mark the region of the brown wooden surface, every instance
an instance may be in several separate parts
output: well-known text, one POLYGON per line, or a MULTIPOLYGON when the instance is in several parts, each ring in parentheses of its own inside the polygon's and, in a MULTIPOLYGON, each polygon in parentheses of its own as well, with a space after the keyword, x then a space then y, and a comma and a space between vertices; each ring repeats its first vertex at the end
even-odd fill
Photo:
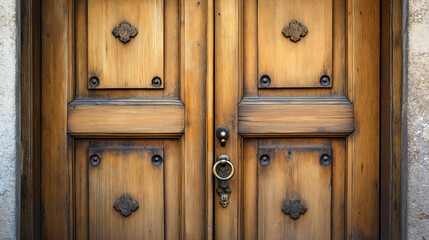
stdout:
POLYGON ((41 113, 42 117, 41 126, 41 167, 41 238, 60 239, 73 238, 73 212, 71 195, 72 181, 71 161, 69 161, 69 143, 71 139, 67 137, 67 112, 66 105, 70 101, 69 84, 73 78, 73 56, 72 52, 73 44, 73 7, 72 2, 64 0, 42 0, 42 23, 41 58, 43 59, 41 67, 41 88, 43 92, 41 96, 41 113))
POLYGON ((347 238, 361 238, 374 239, 379 237, 379 186, 380 143, 379 139, 380 117, 380 49, 380 6, 378 2, 359 0, 348 0, 348 9, 348 61, 347 96, 354 105, 354 111, 356 131, 347 139, 348 153, 348 168, 347 173, 348 177, 347 196, 347 238))
MULTIPOLYGON (((86 1, 82 0, 75 1, 75 22, 69 21, 64 21, 64 19, 71 19, 71 7, 63 1, 56 1, 44 0, 43 6, 48 8, 42 12, 45 25, 42 34, 38 31, 41 30, 37 25, 37 21, 39 10, 35 4, 30 8, 22 7, 22 47, 22 71, 21 75, 22 85, 22 103, 29 102, 33 109, 30 115, 28 108, 22 108, 22 122, 31 122, 32 126, 37 126, 37 113, 40 107, 37 94, 31 95, 37 93, 38 75, 37 71, 39 68, 37 59, 40 57, 37 52, 40 48, 36 47, 38 39, 42 35, 43 39, 43 54, 53 54, 55 57, 54 61, 44 61, 43 68, 45 72, 43 76, 55 76, 59 79, 70 79, 72 72, 67 69, 67 62, 71 62, 68 53, 71 39, 70 36, 70 25, 83 26, 85 27, 76 27, 76 47, 77 53, 76 58, 82 59, 76 62, 76 76, 78 80, 76 83, 76 97, 144 97, 167 97, 178 98, 181 91, 184 95, 184 85, 179 87, 179 78, 185 74, 180 72, 184 65, 183 60, 179 60, 179 49, 181 57, 185 55, 183 38, 178 36, 184 32, 185 27, 181 28, 179 22, 169 21, 168 19, 176 20, 184 17, 179 15, 185 12, 185 5, 184 1, 180 3, 182 11, 178 12, 178 3, 175 1, 165 1, 164 5, 166 14, 164 19, 165 23, 165 39, 177 39, 182 38, 180 49, 179 46, 179 41, 165 41, 165 55, 173 56, 165 59, 165 73, 168 84, 165 85, 165 89, 160 91, 134 90, 100 90, 92 92, 87 89, 87 66, 86 62, 87 46, 83 47, 87 40, 86 17, 81 17, 87 15, 86 10, 86 1), (34 25, 28 25, 26 21, 31 13, 33 18, 31 21, 34 25), (31 84, 24 84, 29 78, 29 73, 33 73, 31 84), (51 64, 53 64, 52 70, 46 73, 46 68, 51 64), (32 42, 28 41, 28 33, 34 38, 32 42), (52 17, 51 12, 61 13, 52 17), (54 49, 56 48, 63 49, 59 52, 54 49), (33 50, 31 51, 26 51, 29 47, 33 50), (55 23, 48 23, 55 20, 55 23), (79 43, 84 40, 84 44, 79 43), (171 77, 166 76, 171 73, 171 77), (59 22, 58 18, 63 19, 59 22), (81 38, 82 34, 86 37, 81 38), (57 24, 62 25, 57 27, 57 24), (62 78, 57 77, 62 75, 62 78), (181 65, 178 63, 182 61, 181 65)), ((382 1, 382 4, 390 3, 390 8, 381 8, 389 12, 391 18, 391 22, 382 24, 381 28, 385 30, 381 35, 389 38, 388 43, 382 40, 381 47, 389 45, 389 50, 382 50, 382 64, 383 68, 382 83, 386 85, 386 81, 390 81, 387 93, 386 87, 382 87, 381 98, 385 100, 390 95, 390 104, 385 103, 381 105, 381 110, 391 107, 390 109, 381 115, 382 126, 390 126, 387 128, 382 128, 382 143, 381 147, 382 151, 382 166, 391 166, 384 169, 381 173, 382 184, 381 199, 382 203, 387 209, 387 214, 381 208, 380 237, 387 240, 386 233, 391 237, 398 237, 400 229, 400 165, 401 147, 400 131, 401 83, 402 60, 401 35, 401 21, 402 3, 399 1, 382 1), (390 124, 385 123, 386 119, 392 116, 393 113, 390 124), (390 201, 387 205, 383 199, 383 196, 390 201), (384 141, 389 138, 392 139, 388 142, 384 141), (383 187, 390 184, 390 187, 383 187), (388 222, 383 220, 388 218, 388 222), (388 62, 389 67, 385 65, 388 62), (390 154, 383 155, 387 152, 390 154)), ((67 173, 62 175, 47 171, 50 168, 45 169, 40 172, 37 167, 38 151, 37 145, 23 144, 23 152, 22 173, 22 191, 21 200, 22 206, 28 206, 28 208, 23 207, 21 213, 21 236, 25 239, 38 238, 38 234, 39 228, 37 224, 40 222, 42 226, 43 236, 60 236, 63 238, 72 234, 69 230, 69 226, 64 225, 64 223, 71 223, 68 212, 72 210, 66 208, 71 206, 67 201, 67 194, 70 190, 63 188, 56 189, 55 196, 65 196, 65 198, 53 199, 49 199, 52 193, 46 193, 47 189, 54 185, 64 185, 64 181, 67 181, 67 173), (46 209, 38 204, 37 189, 39 185, 37 182, 37 176, 43 176, 43 174, 47 174, 42 181, 44 190, 41 192, 42 198, 52 204, 46 209), (46 224, 46 221, 52 223, 56 215, 58 218, 59 227, 53 227, 57 224, 46 224), (42 212, 40 219, 36 214, 42 212), (57 212, 50 211, 56 207, 57 212), (30 219, 35 219, 32 225, 30 219), (34 151, 28 155, 28 151, 34 151), (32 180, 30 174, 34 174, 32 180), (37 194, 32 196, 31 192, 37 194), (47 181, 49 179, 55 182, 47 181), (28 182, 28 187, 25 187, 28 182)), ((244 24, 243 35, 247 37, 242 37, 244 49, 249 49, 249 51, 243 51, 243 62, 244 90, 237 91, 243 91, 245 96, 278 96, 282 97, 293 96, 306 96, 310 93, 320 96, 340 96, 344 94, 345 85, 345 81, 337 81, 338 77, 345 76, 346 71, 342 64, 337 63, 345 62, 345 58, 346 51, 341 51, 346 46, 341 39, 345 39, 346 34, 336 34, 337 31, 343 29, 342 26, 346 21, 341 21, 341 15, 345 16, 345 11, 337 11, 336 9, 345 9, 345 2, 334 0, 334 30, 333 43, 334 41, 333 68, 335 79, 332 89, 308 90, 295 89, 291 91, 287 89, 267 89, 257 90, 257 73, 256 69, 257 59, 257 34, 246 34, 256 31, 252 26, 256 26, 257 22, 253 14, 257 13, 257 4, 255 0, 244 1, 245 4, 239 5, 239 9, 244 9, 243 18, 244 24)), ((365 13, 369 6, 356 4, 359 1, 349 1, 347 9, 350 15, 347 21, 349 29, 356 29, 356 26, 366 21, 371 21, 365 13), (360 19, 359 14, 363 15, 365 20, 360 19), (359 19, 355 23, 354 19, 359 19), (362 9, 366 10, 360 13, 362 9)), ((43 96, 45 104, 50 103, 50 107, 43 112, 46 114, 51 110, 55 110, 59 99, 64 103, 68 101, 63 99, 60 93, 64 91, 64 82, 54 81, 50 81, 53 85, 45 85, 44 94, 51 92, 55 92, 55 96, 43 96), (50 101, 46 100, 54 99, 50 101)), ((359 216, 355 215, 348 215, 346 222, 349 235, 353 226, 363 227, 364 231, 353 231, 353 237, 360 238, 364 235, 368 237, 365 233, 371 232, 376 224, 359 222, 359 216), (369 225, 373 227, 368 230, 369 225)), ((352 48, 352 43, 356 42, 360 44, 367 43, 366 38, 372 34, 366 33, 359 39, 356 34, 352 39, 349 31, 349 39, 348 45, 352 48)), ((22 125, 23 142, 31 138, 37 143, 37 127, 32 130, 34 135, 27 135, 25 131, 29 131, 30 126, 26 127, 22 125)), ((245 154, 252 154, 251 149, 254 149, 258 141, 255 139, 245 139, 244 143, 251 143, 252 147, 245 151, 245 154)), ((62 173, 66 172, 71 167, 63 162, 55 162, 54 165, 64 167, 62 173)), ((47 117, 54 116, 56 120, 62 121, 61 115, 56 112, 47 115, 47 117)), ((357 66, 355 59, 349 55, 348 60, 349 66, 357 66)), ((182 237, 188 236, 182 230, 184 226, 183 220, 181 226, 174 231, 179 231, 182 237)), ((359 45, 357 52, 370 48, 371 46, 359 45)), ((338 232, 347 228, 338 223, 335 228, 338 232)), ((68 89, 65 95, 70 102, 70 98, 73 89, 68 89)), ((350 174, 353 167, 348 163, 348 180, 352 179, 350 174)), ((349 89, 347 97, 355 104, 354 99, 351 98, 353 91, 349 89)), ((355 68, 354 72, 347 75, 350 81, 350 76, 355 76, 359 71, 355 68)), ((366 122, 360 116, 354 120, 358 123, 366 122)), ((47 138, 46 132, 45 139, 49 139, 47 143, 56 141, 53 136, 47 138)), ((358 199, 359 204, 368 203, 367 199, 358 199)), ((207 206, 210 206, 210 194, 207 194, 207 206)), ((184 197, 180 197, 181 201, 176 201, 177 204, 184 205, 183 201, 184 197)), ((185 185, 176 179, 175 183, 182 187, 185 185)), ((217 195, 214 195, 214 204, 218 204, 217 195)), ((51 120, 44 119, 44 126, 51 126, 46 124, 51 120)), ((176 215, 181 221, 185 218, 183 215, 176 215)), ((376 57, 372 56, 366 56, 373 62, 376 57)), ((365 69, 363 75, 372 75, 365 69)), ((210 39, 209 29, 206 33, 207 39, 210 39)), ((241 215, 239 222, 247 218, 241 215)), ((386 12, 382 12, 382 19, 386 16, 386 12)), ((210 159, 210 154, 207 149, 207 158, 210 159)), ((374 40, 370 38, 370 43, 374 45, 374 40)), ((61 150, 53 150, 61 155, 61 150)), ((29 0, 21 2, 24 6, 29 0)), ((209 215, 210 210, 206 210, 207 217, 209 215)), ((211 91, 209 86, 207 86, 207 92, 211 91)), ((347 195, 349 203, 351 194, 347 195)), ((205 139, 209 139, 209 131, 205 139)), ((209 186, 209 182, 205 182, 205 186, 209 186)), ((243 230, 243 225, 240 225, 239 229, 243 230)), ((178 176, 179 179, 184 179, 183 176, 178 176)), ((332 236, 341 236, 341 234, 335 234, 332 236)), ((47 145, 46 147, 40 150, 49 149, 47 145)), ((369 173, 365 166, 365 173, 369 173)), ((242 187, 240 192, 246 191, 242 187)), ((207 227, 206 234, 210 232, 207 227)), ((183 161, 179 166, 184 166, 183 161)), ((373 11, 372 14, 376 14, 377 11, 373 11)), ((358 29, 358 33, 364 30, 358 29)), ((210 18, 208 14, 205 19, 210 18)), ((251 186, 247 184, 240 186, 251 186)), ((208 219, 207 226, 210 227, 208 219)), ((216 19, 218 12, 215 12, 216 19)), ((177 148, 174 152, 180 151, 177 148)), ((246 201, 251 204, 248 198, 246 201)), ((207 169, 211 168, 207 164, 207 169)), ((212 178, 207 175, 207 179, 212 178)), ((188 216, 189 220, 193 216, 188 216)), ((44 80, 45 83, 50 80, 44 80)), ((347 85, 351 86, 349 81, 347 85)), ((359 128, 360 124, 355 126, 359 128)), ((51 148, 56 145, 50 145, 51 148)), ((211 59, 207 56, 208 61, 211 59)), ((363 106, 360 102, 358 105, 363 106)), ((353 79, 361 79, 360 77, 353 79)), ((70 86, 74 86, 72 82, 70 86)), ((178 187, 172 185, 170 187, 178 187)), ((207 62, 208 66, 211 63, 207 62)), ((211 73, 207 72, 208 76, 211 73)), ((334 219, 339 219, 335 216, 334 219)), ((345 77, 339 79, 346 79, 345 77)), ((45 159, 45 166, 47 166, 45 159)), ((341 166, 338 170, 340 172, 341 166)), ((344 148, 345 146, 339 147, 344 148)))
POLYGON ((182 76, 181 94, 181 98, 185 106, 185 133, 182 142, 183 171, 182 175, 183 179, 182 211, 184 212, 182 220, 183 227, 182 234, 182 239, 202 239, 206 237, 207 215, 206 211, 207 203, 205 187, 206 175, 206 166, 205 162, 206 156, 206 104, 207 44, 207 1, 197 1, 199 2, 185 0, 181 2, 181 13, 183 24, 181 24, 181 72, 182 76))
MULTIPOLYGON (((206 124, 211 124, 205 119, 208 118, 206 96, 214 88, 206 85, 205 80, 208 75, 206 64, 209 53, 207 46, 207 2, 176 1, 168 0, 162 5, 157 5, 163 14, 163 33, 167 39, 163 44, 165 76, 168 80, 163 89, 158 90, 132 89, 92 90, 87 87, 88 76, 92 73, 88 68, 88 56, 96 47, 88 44, 88 23, 87 15, 93 6, 84 0, 79 0, 64 7, 62 2, 54 2, 47 0, 49 8, 43 10, 46 15, 43 24, 47 32, 54 30, 59 36, 55 44, 45 45, 44 56, 50 61, 45 61, 42 69, 47 87, 42 105, 45 123, 42 130, 47 141, 42 154, 47 159, 42 168, 47 173, 42 184, 42 201, 45 197, 55 209, 66 206, 55 213, 48 207, 44 217, 49 221, 42 229, 44 238, 74 238, 75 230, 79 229, 76 234, 88 233, 88 238, 96 238, 109 231, 103 231, 107 228, 113 232, 109 236, 129 230, 133 235, 132 226, 156 224, 147 232, 140 228, 136 233, 150 234, 145 237, 176 239, 180 238, 203 239, 210 233, 207 206, 206 158, 210 158, 206 151, 207 143, 211 143, 206 137, 206 124), (133 189, 145 194, 142 184, 134 184, 126 174, 126 166, 122 170, 113 167, 104 175, 93 174, 89 171, 72 171, 75 152, 73 142, 100 142, 101 148, 110 145, 102 138, 120 138, 116 142, 119 148, 127 148, 133 141, 154 142, 161 142, 169 156, 176 159, 164 167, 165 181, 157 181, 163 195, 157 196, 148 193, 141 199, 158 204, 155 209, 162 209, 161 213, 149 214, 144 218, 138 218, 130 224, 126 224, 121 218, 104 217, 109 205, 96 206, 78 191, 71 193, 74 187, 72 179, 79 175, 80 179, 87 178, 89 182, 98 182, 105 185, 96 188, 77 186, 88 192, 87 198, 92 199, 114 198, 108 191, 111 187, 117 189, 128 181, 133 189), (59 11, 65 15, 60 21, 51 9, 71 9, 74 4, 74 11, 59 11), (76 47, 63 40, 73 39, 76 35, 76 47), (160 140, 131 140, 126 138, 156 138, 160 140), (74 55, 76 49, 76 62, 69 57, 74 55), (76 68, 76 79, 72 74, 76 68), (116 181, 109 180, 116 175, 116 181), (49 164, 59 167, 52 169, 49 164), (110 225, 114 222, 118 229, 110 225), (58 20, 64 25, 58 26, 58 20), (60 163, 51 163, 60 159, 60 163), (157 199, 165 199, 165 203, 157 199)), ((124 151, 114 157, 115 161, 137 161, 131 150, 124 151)), ((122 58, 111 60, 119 66, 127 64, 122 58)), ((154 172, 142 173, 150 178, 154 172)), ((151 211, 150 204, 143 209, 151 211)), ((47 42, 52 37, 46 33, 47 42)), ((120 2, 129 6, 132 2, 120 2)), ((146 59, 151 56, 138 56, 146 59)), ((156 185, 148 183, 151 187, 156 185)))
MULTIPOLYGON (((267 88, 314 88, 323 87, 320 83, 320 76, 327 75, 332 78, 332 66, 333 8, 333 1, 304 1, 286 0, 284 1, 258 1, 257 7, 258 37, 258 79, 265 74, 269 75, 271 79, 271 83, 267 88), (288 26, 293 19, 303 24, 309 32, 297 42, 290 41, 290 38, 285 38, 282 33, 283 28, 288 26)), ((258 87, 263 87, 260 83, 258 87)))
POLYGON ((353 105, 344 97, 336 98, 244 98, 240 103, 238 109, 238 132, 242 135, 250 135, 254 136, 261 135, 265 136, 282 135, 342 135, 346 136, 354 131, 353 118, 353 105))
POLYGON ((114 133, 127 134, 133 133, 136 134, 175 134, 180 136, 184 130, 184 104, 179 100, 146 100, 142 99, 138 100, 122 100, 100 99, 87 100, 75 100, 68 105, 68 132, 73 135, 84 134, 110 134, 114 133))
POLYGON ((399 0, 389 1, 383 0, 381 3, 381 117, 381 137, 380 141, 381 145, 380 184, 380 239, 401 239, 401 179, 402 139, 402 127, 401 123, 402 115, 402 78, 403 74, 402 57, 403 48, 402 27, 402 11, 403 1, 399 0))
MULTIPOLYGON (((164 10, 163 16, 164 26, 164 45, 163 70, 164 78, 162 79, 163 85, 163 89, 152 89, 131 89, 130 88, 124 89, 119 88, 113 89, 98 89, 95 91, 88 88, 88 79, 91 74, 88 68, 88 55, 90 51, 88 48, 88 0, 77 0, 75 1, 76 51, 76 98, 123 98, 127 97, 132 98, 179 98, 180 88, 180 21, 179 1, 174 0, 165 0, 163 4, 164 10)), ((110 31, 107 36, 114 37, 110 31)))
POLYGON ((20 237, 23 239, 35 239, 40 238, 40 63, 40 19, 41 21, 40 2, 32 0, 21 1, 20 9, 21 13, 21 87, 21 147, 21 174, 20 229, 20 237))
MULTIPOLYGON (((229 128, 230 132, 230 136, 225 146, 221 148, 219 140, 215 139, 215 157, 223 154, 227 154, 237 169, 240 170, 239 159, 239 137, 237 133, 237 106, 239 102, 239 80, 239 47, 239 10, 239 0, 220 0, 215 2, 215 48, 214 70, 215 76, 214 80, 215 84, 215 129, 221 126, 225 126, 229 128)), ((239 181, 237 181, 238 172, 235 177, 229 181, 230 186, 233 192, 230 196, 230 203, 227 208, 222 208, 219 202, 219 196, 215 192, 214 203, 214 209, 215 213, 214 224, 215 231, 214 236, 215 239, 235 239, 239 238, 239 221, 237 214, 240 208, 238 194, 236 194, 239 190, 239 181)), ((213 187, 217 188, 217 184, 213 187)))
POLYGON ((163 72, 164 68, 164 0, 158 0, 144 1, 124 0, 120 1, 88 0, 88 77, 97 76, 100 81, 100 85, 95 89, 112 88, 154 88, 151 83, 152 79, 157 76, 164 80, 164 76, 163 72), (112 30, 123 21, 127 21, 133 26, 137 28, 138 34, 125 44, 117 38, 113 37, 112 30), (116 64, 119 62, 123 64, 116 64))
MULTIPOLYGON (((268 165, 264 166, 258 163, 257 174, 258 190, 257 194, 258 208, 258 239, 329 239, 331 236, 331 211, 332 201, 331 197, 332 165, 324 166, 320 164, 320 157, 324 154, 328 154, 332 157, 331 145, 311 145, 297 146, 286 142, 286 146, 276 146, 269 140, 260 140, 258 151, 258 155, 247 161, 258 161, 262 154, 267 154, 271 157, 268 165), (301 203, 305 204, 307 211, 296 219, 293 219, 281 210, 284 204, 289 202, 292 198, 299 199, 301 203)), ((344 159, 336 159, 334 160, 344 161, 344 159)))
MULTIPOLYGON (((173 172, 167 170, 167 165, 176 166, 181 161, 173 156, 164 154, 163 140, 80 140, 77 142, 75 163, 76 171, 76 187, 77 221, 76 234, 78 239, 117 239, 121 238, 132 239, 163 239, 168 231, 170 239, 177 239, 179 232, 174 229, 178 224, 178 218, 168 219, 176 221, 168 228, 164 224, 167 220, 164 213, 165 206, 169 206, 177 200, 180 193, 179 188, 168 188, 167 184, 179 185, 169 181, 171 177, 180 175, 180 168, 176 168, 173 172), (113 204, 124 194, 128 194, 139 203, 138 209, 126 218, 113 208, 113 204), (100 165, 94 167, 89 164, 88 160, 94 153, 101 157, 100 165), (151 157, 156 154, 163 158, 162 165, 154 166, 151 162, 151 157), (167 192, 171 199, 164 197, 167 192), (169 174, 168 179, 165 173, 169 174), (175 232, 175 236, 170 235, 175 232)), ((173 212, 179 210, 179 204, 174 204, 175 209, 169 209, 173 212)), ((178 145, 177 139, 174 143, 178 145)))

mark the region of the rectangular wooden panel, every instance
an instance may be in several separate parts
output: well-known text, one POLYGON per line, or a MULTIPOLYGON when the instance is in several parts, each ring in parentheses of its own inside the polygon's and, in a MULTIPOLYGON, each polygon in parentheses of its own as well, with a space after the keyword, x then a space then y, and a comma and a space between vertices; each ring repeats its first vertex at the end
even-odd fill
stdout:
POLYGON ((238 128, 239 133, 243 135, 340 135, 347 135, 354 131, 353 114, 353 106, 347 98, 343 97, 322 98, 322 97, 305 97, 300 98, 244 98, 239 105, 238 112, 238 119, 239 123, 238 128))
POLYGON ((105 140, 91 140, 89 146, 87 141, 79 141, 77 145, 75 163, 77 171, 76 176, 76 205, 78 222, 77 227, 77 237, 85 237, 89 239, 162 239, 164 235, 165 211, 164 194, 165 190, 164 175, 165 158, 162 141, 151 141, 148 147, 125 140, 119 140, 106 142, 105 140), (119 209, 124 211, 118 211, 114 206, 124 194, 128 194, 131 198, 137 202, 138 206, 134 211, 127 212, 125 207, 119 209), (90 158, 95 155, 99 157, 99 164, 95 166, 91 165, 90 158), (152 159, 155 155, 163 159, 159 165, 153 164, 152 159))
MULTIPOLYGON (((127 88, 155 88, 152 85, 152 78, 159 77, 163 83, 164 76, 163 72, 164 64, 164 0, 158 0, 141 1, 127 0, 88 0, 88 78, 96 75, 99 79, 99 85, 96 87, 87 86, 90 88, 96 89, 127 88), (120 38, 115 37, 112 31, 124 21, 126 21, 137 29, 137 35, 126 43, 120 41, 120 38)), ((117 29, 122 34, 125 30, 117 29)), ((158 88, 164 88, 162 84, 158 88)))
POLYGON ((320 78, 324 75, 329 75, 332 79, 333 19, 333 0, 321 0, 317 1, 309 0, 288 0, 284 1, 274 0, 263 0, 258 2, 258 76, 259 87, 268 88, 309 88, 332 87, 332 80, 325 85, 320 85, 320 78), (282 33, 284 28, 294 24, 293 20, 305 27, 307 31, 304 37, 302 28, 295 28, 292 26, 288 30, 293 35, 287 39, 282 33), (259 80, 264 75, 269 75, 272 82, 268 85, 261 83, 259 80), (298 33, 298 38, 293 38, 298 33))
POLYGON ((183 133, 184 129, 184 104, 179 100, 161 100, 163 99, 152 100, 134 99, 136 100, 114 99, 87 99, 83 100, 76 100, 68 105, 68 132, 71 134, 102 134, 117 133, 140 134, 160 134, 179 135, 183 133))
POLYGON ((301 146, 280 146, 260 145, 258 151, 258 158, 253 160, 259 161, 257 170, 258 194, 258 239, 303 239, 330 239, 331 233, 331 180, 332 182, 331 146, 327 145, 320 146, 308 144, 301 146), (321 161, 321 156, 329 156, 329 161, 321 161), (268 156, 269 161, 261 161, 262 156, 268 156))

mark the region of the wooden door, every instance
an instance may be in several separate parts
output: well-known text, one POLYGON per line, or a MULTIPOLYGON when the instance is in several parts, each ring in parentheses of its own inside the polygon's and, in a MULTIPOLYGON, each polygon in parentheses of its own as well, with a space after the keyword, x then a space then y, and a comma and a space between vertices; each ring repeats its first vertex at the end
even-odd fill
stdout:
POLYGON ((41 238, 46 239, 352 239, 377 239, 379 223, 379 2, 363 0, 143 0, 42 0, 41 43, 41 238))
POLYGON ((42 102, 41 223, 41 239, 202 239, 207 236, 206 157, 206 118, 207 6, 206 2, 168 0, 74 0, 42 0, 42 63, 42 102))
POLYGON ((216 0, 215 5, 215 129, 219 129, 219 138, 215 142, 215 174, 220 175, 215 185, 214 239, 377 239, 379 228, 379 47, 379 2, 359 0, 216 0))

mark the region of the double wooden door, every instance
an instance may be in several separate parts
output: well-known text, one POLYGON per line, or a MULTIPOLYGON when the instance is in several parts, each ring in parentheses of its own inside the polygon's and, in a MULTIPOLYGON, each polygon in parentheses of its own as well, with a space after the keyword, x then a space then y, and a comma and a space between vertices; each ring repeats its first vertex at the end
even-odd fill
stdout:
POLYGON ((42 0, 42 69, 41 236, 45 239, 362 239, 378 238, 379 204, 379 49, 380 36, 379 2, 365 0, 68 0, 42 0))

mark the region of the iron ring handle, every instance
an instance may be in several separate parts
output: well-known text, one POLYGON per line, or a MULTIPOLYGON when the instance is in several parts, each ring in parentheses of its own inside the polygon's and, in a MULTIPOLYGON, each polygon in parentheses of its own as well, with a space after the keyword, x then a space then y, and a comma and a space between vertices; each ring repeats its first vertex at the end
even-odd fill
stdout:
POLYGON ((226 159, 219 159, 213 166, 213 173, 216 178, 222 181, 226 181, 230 179, 234 176, 235 172, 235 168, 232 162, 226 159), (226 177, 222 177, 218 174, 216 170, 218 165, 225 165, 225 164, 230 166, 231 170, 230 174, 226 177))

